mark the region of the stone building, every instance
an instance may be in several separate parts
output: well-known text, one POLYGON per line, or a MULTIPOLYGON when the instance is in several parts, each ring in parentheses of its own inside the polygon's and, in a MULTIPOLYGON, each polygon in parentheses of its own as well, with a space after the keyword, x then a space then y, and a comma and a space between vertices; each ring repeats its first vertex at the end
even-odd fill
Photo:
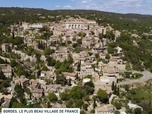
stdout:
POLYGON ((11 78, 12 76, 12 67, 10 65, 6 64, 0 64, 0 71, 2 71, 5 76, 11 78))
POLYGON ((91 20, 89 20, 82 18, 75 18, 77 19, 73 18, 70 18, 68 19, 64 22, 65 28, 69 30, 69 29, 72 30, 76 29, 79 30, 89 30, 91 26, 92 28, 94 24, 95 26, 96 24, 96 22, 91 20))
POLYGON ((63 47, 61 48, 60 49, 55 51, 54 57, 57 61, 58 60, 62 62, 66 59, 68 59, 69 54, 69 50, 66 48, 63 47))
POLYGON ((22 86, 23 87, 27 87, 25 86, 29 85, 29 79, 26 78, 26 76, 22 75, 19 77, 17 77, 13 79, 15 85, 17 85, 17 84, 22 86))
POLYGON ((8 43, 3 43, 1 46, 2 51, 5 52, 10 52, 12 47, 12 44, 8 43))
POLYGON ((23 36, 23 32, 24 28, 19 24, 17 25, 12 25, 10 26, 11 32, 14 36, 18 36, 22 37, 23 36))
POLYGON ((113 66, 107 66, 103 68, 103 76, 114 77, 119 77, 120 71, 119 69, 113 66))
POLYGON ((78 77, 82 78, 88 75, 94 75, 94 73, 95 73, 93 68, 92 68, 91 64, 86 63, 83 61, 81 61, 81 68, 79 69, 81 69, 78 75, 78 77))
POLYGON ((115 110, 115 107, 113 105, 109 104, 106 105, 97 107, 95 110, 95 114, 114 114, 115 110))

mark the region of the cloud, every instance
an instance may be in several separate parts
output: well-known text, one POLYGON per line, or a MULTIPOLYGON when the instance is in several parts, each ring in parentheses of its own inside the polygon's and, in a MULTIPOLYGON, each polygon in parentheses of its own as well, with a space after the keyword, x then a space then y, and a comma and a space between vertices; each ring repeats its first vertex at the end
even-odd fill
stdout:
POLYGON ((99 9, 101 10, 113 12, 124 13, 142 13, 143 15, 144 11, 146 14, 146 11, 143 10, 147 7, 145 7, 145 3, 144 2, 148 0, 109 0, 107 1, 101 2, 99 5, 103 7, 99 9))
POLYGON ((82 1, 81 4, 87 4, 89 2, 85 1, 82 1))
POLYGON ((69 4, 62 6, 63 10, 64 8, 75 9, 91 9, 105 11, 113 12, 124 13, 133 13, 148 14, 152 14, 152 6, 151 8, 152 4, 152 1, 150 0, 70 0, 70 4, 68 1, 67 3, 69 4))
POLYGON ((62 7, 59 5, 54 6, 57 8, 58 8, 62 7))
POLYGON ((65 5, 67 6, 63 6, 63 8, 68 8, 69 9, 73 7, 69 5, 65 5))

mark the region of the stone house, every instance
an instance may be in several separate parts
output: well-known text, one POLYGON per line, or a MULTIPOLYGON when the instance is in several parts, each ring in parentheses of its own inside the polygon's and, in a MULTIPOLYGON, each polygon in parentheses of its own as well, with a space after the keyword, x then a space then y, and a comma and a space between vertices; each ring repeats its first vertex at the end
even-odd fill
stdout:
POLYGON ((9 108, 10 102, 12 98, 12 95, 8 94, 9 95, 3 95, 1 92, 0 95, 0 108, 3 108, 1 107, 5 108, 9 108))
POLYGON ((58 60, 62 62, 66 59, 68 59, 69 52, 67 48, 60 48, 60 49, 55 51, 54 57, 57 61, 58 60))
POLYGON ((29 86, 28 87, 30 90, 32 94, 32 95, 33 98, 37 98, 38 99, 42 97, 44 93, 43 94, 44 90, 44 89, 41 88, 41 85, 38 81, 38 80, 31 79, 29 82, 29 86))
POLYGON ((38 99, 42 97, 44 93, 43 94, 44 90, 42 89, 34 88, 36 89, 32 89, 30 90, 32 94, 32 97, 38 99))
POLYGON ((99 54, 103 53, 106 53, 107 48, 105 47, 93 47, 92 50, 93 53, 101 53, 99 54))
POLYGON ((88 30, 91 28, 89 27, 93 27, 90 25, 96 25, 96 22, 91 20, 89 20, 82 18, 68 18, 68 20, 67 18, 63 24, 67 30, 76 30, 74 29, 83 30, 88 30))
POLYGON ((111 56, 111 57, 108 64, 110 66, 112 66, 120 70, 118 71, 121 73, 123 73, 126 69, 126 64, 123 63, 123 59, 122 61, 119 56, 111 56))
POLYGON ((5 101, 4 96, 0 95, 0 107, 5 101))
POLYGON ((113 81, 114 82, 116 83, 117 79, 116 77, 112 77, 102 76, 101 75, 100 80, 103 85, 112 85, 113 81))
POLYGON ((10 52, 12 48, 12 44, 8 43, 3 43, 1 46, 2 51, 5 52, 10 52))
POLYGON ((34 24, 29 24, 28 27, 28 29, 39 29, 43 28, 43 24, 41 23, 32 23, 34 24))
POLYGON ((89 57, 89 56, 87 52, 86 51, 82 51, 78 54, 80 55, 80 60, 85 61, 83 60, 87 60, 85 59, 89 57))
POLYGON ((73 40, 73 36, 71 35, 65 35, 67 36, 63 36, 62 38, 65 42, 70 41, 72 42, 73 40))
POLYGON ((114 77, 119 77, 120 71, 119 69, 113 66, 107 66, 103 68, 103 76, 114 77))
POLYGON ((65 79, 70 79, 74 81, 76 79, 77 75, 77 73, 75 73, 63 72, 63 75, 67 78, 65 79))
POLYGON ((80 55, 77 53, 72 53, 72 57, 74 61, 74 63, 78 63, 76 62, 80 61, 80 55))
POLYGON ((57 36, 54 35, 50 37, 47 43, 48 46, 52 44, 54 44, 60 41, 61 39, 60 40, 59 36, 55 35, 57 36))
POLYGON ((143 108, 140 106, 136 104, 131 103, 131 102, 130 100, 128 104, 126 104, 130 107, 128 108, 134 110, 137 108, 140 108, 143 112, 143 108))
POLYGON ((35 38, 30 36, 26 36, 24 39, 24 43, 28 45, 26 46, 34 46, 35 49, 39 48, 38 47, 38 43, 37 43, 35 38))
POLYGON ((93 68, 92 68, 91 64, 88 64, 83 61, 81 61, 80 73, 79 71, 78 76, 78 77, 82 78, 87 75, 94 75, 94 73, 95 73, 93 68))
POLYGON ((33 75, 36 77, 34 78, 39 78, 41 73, 41 71, 39 70, 35 70, 33 73, 33 75))
POLYGON ((16 36, 23 37, 23 33, 24 29, 21 25, 17 24, 19 25, 12 25, 10 26, 11 32, 12 33, 16 36))
POLYGON ((89 48, 90 50, 92 43, 93 45, 93 42, 91 38, 87 37, 86 37, 82 39, 82 47, 87 48, 89 48))
POLYGON ((13 71, 12 67, 8 64, 0 64, 0 69, 6 77, 7 77, 11 78, 12 76, 12 71, 13 71))
POLYGON ((95 109, 95 114, 114 114, 115 110, 115 107, 113 105, 109 104, 101 106, 100 106, 95 109))
POLYGON ((16 84, 18 84, 22 86, 23 87, 30 85, 29 84, 29 79, 28 79, 23 75, 21 75, 21 76, 13 79, 13 80, 16 86, 16 84))
POLYGON ((55 46, 50 46, 50 49, 55 50, 58 48, 55 46))
POLYGON ((31 90, 37 88, 38 88, 39 84, 40 85, 38 81, 33 79, 32 78, 29 82, 29 89, 31 90))
POLYGON ((50 93, 54 93, 58 91, 57 90, 56 88, 48 88, 48 87, 44 89, 44 92, 46 96, 50 93))
POLYGON ((96 26, 91 29, 95 34, 95 36, 99 36, 99 32, 100 33, 104 35, 106 34, 107 30, 105 27, 101 26, 96 26))

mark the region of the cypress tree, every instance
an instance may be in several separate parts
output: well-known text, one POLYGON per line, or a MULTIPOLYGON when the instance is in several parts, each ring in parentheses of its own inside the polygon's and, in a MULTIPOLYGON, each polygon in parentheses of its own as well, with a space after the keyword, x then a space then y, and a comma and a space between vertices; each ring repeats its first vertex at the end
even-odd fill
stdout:
POLYGON ((112 90, 113 92, 115 88, 115 86, 114 81, 113 80, 111 88, 112 90))

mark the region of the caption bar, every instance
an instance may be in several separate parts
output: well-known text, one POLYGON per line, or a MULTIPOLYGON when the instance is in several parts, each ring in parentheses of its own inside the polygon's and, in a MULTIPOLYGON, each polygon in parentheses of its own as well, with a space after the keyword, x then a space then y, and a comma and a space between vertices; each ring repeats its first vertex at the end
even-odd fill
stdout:
POLYGON ((78 108, 2 108, 2 114, 80 114, 80 109, 78 108))

